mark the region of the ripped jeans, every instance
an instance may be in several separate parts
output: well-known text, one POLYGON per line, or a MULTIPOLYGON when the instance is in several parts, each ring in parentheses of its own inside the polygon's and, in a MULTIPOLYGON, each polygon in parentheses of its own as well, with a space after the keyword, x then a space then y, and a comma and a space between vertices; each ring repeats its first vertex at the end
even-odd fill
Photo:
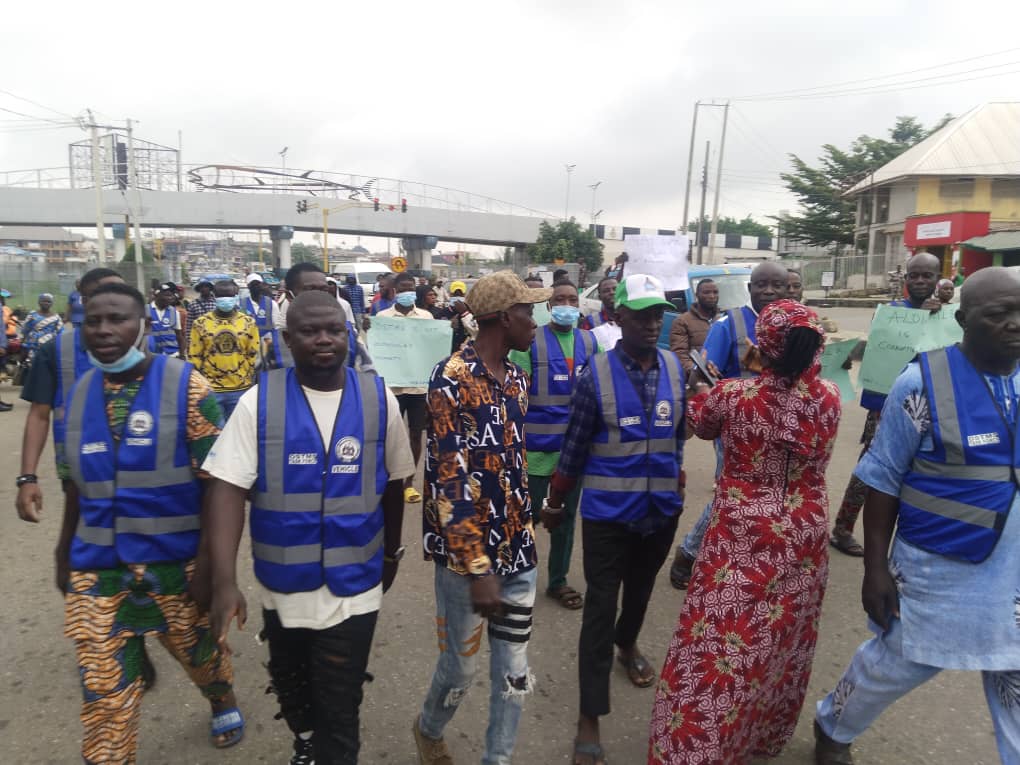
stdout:
MULTIPOLYGON (((527 647, 532 625, 532 612, 536 591, 537 567, 502 580, 503 615, 489 619, 488 626, 490 653, 490 685, 489 719, 482 765, 510 765, 524 697, 532 692, 534 681, 527 662, 527 647)), ((439 739, 471 686, 477 669, 485 620, 473 612, 470 591, 471 577, 457 574, 440 565, 435 565, 436 620, 440 654, 421 713, 420 730, 428 738, 439 739)))

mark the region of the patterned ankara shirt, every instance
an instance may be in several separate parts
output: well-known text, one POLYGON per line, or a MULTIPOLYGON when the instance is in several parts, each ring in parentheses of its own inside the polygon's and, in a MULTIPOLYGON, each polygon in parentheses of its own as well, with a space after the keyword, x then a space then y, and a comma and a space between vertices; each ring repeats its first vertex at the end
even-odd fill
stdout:
POLYGON ((189 359, 199 373, 207 379, 215 392, 246 390, 254 384, 257 364, 260 358, 260 337, 252 316, 236 309, 230 316, 223 316, 215 311, 200 316, 193 324, 188 349, 189 359))
POLYGON ((423 515, 423 546, 425 557, 460 574, 508 576, 532 569, 537 563, 524 441, 524 419, 527 409, 527 379, 520 367, 506 360, 506 379, 501 385, 478 357, 473 340, 433 369, 427 396, 428 416, 423 515))

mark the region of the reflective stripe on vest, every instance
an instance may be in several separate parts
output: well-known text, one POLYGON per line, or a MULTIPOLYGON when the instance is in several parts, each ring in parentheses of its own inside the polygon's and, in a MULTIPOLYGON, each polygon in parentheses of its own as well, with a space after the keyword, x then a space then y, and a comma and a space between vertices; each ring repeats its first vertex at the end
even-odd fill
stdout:
POLYGON ((65 408, 76 378, 76 358, 78 330, 74 329, 69 331, 61 331, 56 339, 58 383, 53 413, 55 427, 58 420, 62 423, 65 417, 65 408))
POLYGON ((293 358, 290 350, 282 336, 282 330, 278 329, 272 329, 272 338, 275 368, 279 369, 292 368, 294 364, 293 358))
POLYGON ((740 378, 752 378, 756 376, 755 373, 745 368, 741 359, 742 355, 747 349, 749 336, 744 312, 742 308, 737 308, 727 312, 731 317, 733 324, 734 342, 737 349, 736 355, 740 371, 740 378))
POLYGON ((244 306, 245 312, 253 318, 260 337, 263 337, 272 333, 274 328, 272 321, 272 308, 270 304, 272 302, 268 296, 262 296, 258 304, 253 303, 250 296, 244 300, 244 306))
POLYGON ((602 308, 598 311, 588 315, 589 320, 592 328, 599 326, 605 323, 602 314, 602 308))
MULTIPOLYGON (((548 392, 550 387, 549 370, 549 347, 548 334, 554 332, 546 326, 537 330, 532 352, 532 376, 534 393, 529 393, 529 409, 534 406, 569 406, 571 394, 552 395, 548 392)), ((574 360, 578 358, 578 341, 580 341, 585 360, 590 359, 597 352, 597 343, 590 331, 574 330, 574 360)), ((570 376, 576 378, 576 364, 570 376)), ((557 340, 557 347, 561 348, 557 340)))
POLYGON ((991 554, 1005 525, 1018 485, 1016 470, 1020 460, 1017 450, 1015 430, 1001 416, 983 375, 971 365, 957 346, 920 354, 919 360, 931 417, 933 452, 916 456, 900 490, 900 507, 897 533, 903 540, 928 551, 972 562, 981 562, 991 554), (956 389, 957 384, 963 390, 974 391, 975 399, 968 398, 961 414, 956 389), (982 388, 991 401, 984 398, 977 388, 982 388))
POLYGON ((322 546, 317 544, 287 547, 262 543, 253 543, 253 552, 261 559, 274 564, 283 565, 308 564, 321 562, 328 567, 368 563, 384 545, 384 530, 380 530, 367 545, 360 547, 340 547, 323 550, 322 546))
POLYGON ((172 306, 165 308, 162 317, 158 308, 150 306, 152 348, 154 352, 170 355, 178 353, 179 349, 176 332, 173 320, 169 326, 163 322, 166 315, 177 316, 177 310, 172 306))

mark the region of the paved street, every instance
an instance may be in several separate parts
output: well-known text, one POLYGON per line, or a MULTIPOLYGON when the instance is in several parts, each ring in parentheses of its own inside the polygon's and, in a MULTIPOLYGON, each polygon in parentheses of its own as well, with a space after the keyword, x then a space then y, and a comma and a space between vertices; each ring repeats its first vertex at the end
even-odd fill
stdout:
MULTIPOLYGON (((53 584, 52 549, 59 523, 59 488, 53 477, 51 451, 47 450, 40 470, 47 505, 43 524, 34 527, 16 519, 13 478, 17 475, 21 429, 27 408, 21 401, 12 413, 0 414, 0 424, 6 424, 8 449, 0 457, 0 471, 8 477, 0 489, 0 535, 8 600, 0 619, 0 654, 4 658, 0 688, 0 729, 8 736, 0 760, 9 763, 74 763, 78 760, 80 691, 70 642, 62 637, 62 604, 53 584)), ((433 622, 432 565, 421 561, 418 506, 409 507, 403 537, 410 548, 393 590, 384 601, 369 669, 376 679, 368 685, 362 712, 363 762, 411 765, 416 762, 410 728, 437 656, 433 622)), ((284 722, 274 720, 276 698, 266 695, 265 651, 252 638, 260 617, 256 611, 246 632, 233 635, 237 693, 249 724, 245 741, 235 749, 216 753, 208 742, 208 707, 186 681, 184 674, 153 640, 150 650, 160 672, 157 688, 144 698, 140 763, 286 763, 291 741, 284 722)), ((888 711, 856 745, 856 762, 889 765, 991 765, 998 762, 979 676, 947 671, 888 711)), ((523 715, 515 762, 540 764, 568 762, 577 705, 576 654, 580 612, 566 611, 540 593, 529 655, 537 684, 523 715)), ((859 600, 861 561, 834 554, 813 677, 797 733, 778 763, 812 762, 812 704, 834 685, 858 643, 868 635, 859 600)), ((613 765, 636 765, 644 762, 652 692, 631 687, 619 669, 613 673, 613 714, 603 722, 603 742, 613 765)), ((488 691, 487 671, 482 672, 446 734, 457 763, 478 762, 483 741, 488 691)), ((662 570, 640 645, 654 665, 662 662, 683 596, 670 587, 666 569, 662 570)), ((847 406, 828 478, 830 499, 835 507, 857 458, 863 411, 853 402, 847 406)), ((681 520, 679 533, 686 533, 710 495, 713 466, 710 445, 692 441, 688 453, 688 508, 681 520)), ((823 312, 852 330, 865 330, 871 311, 826 308, 823 312)), ((583 590, 580 548, 575 550, 571 583, 583 590)), ((241 567, 243 584, 250 594, 253 580, 247 550, 241 567)), ((544 560, 538 591, 545 589, 544 560)), ((12 400, 14 392, 7 389, 2 398, 12 400)))

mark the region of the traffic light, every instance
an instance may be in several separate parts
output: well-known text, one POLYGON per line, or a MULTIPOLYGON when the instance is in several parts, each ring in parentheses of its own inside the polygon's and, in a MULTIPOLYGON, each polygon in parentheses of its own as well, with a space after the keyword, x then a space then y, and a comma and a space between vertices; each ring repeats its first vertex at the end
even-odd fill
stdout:
POLYGON ((374 210, 379 212, 379 199, 374 197, 373 202, 374 210))
POLYGON ((406 213, 407 211, 407 202, 406 198, 401 200, 401 212, 406 213))
POLYGON ((308 210, 308 204, 307 200, 297 200, 297 213, 306 213, 308 210))

